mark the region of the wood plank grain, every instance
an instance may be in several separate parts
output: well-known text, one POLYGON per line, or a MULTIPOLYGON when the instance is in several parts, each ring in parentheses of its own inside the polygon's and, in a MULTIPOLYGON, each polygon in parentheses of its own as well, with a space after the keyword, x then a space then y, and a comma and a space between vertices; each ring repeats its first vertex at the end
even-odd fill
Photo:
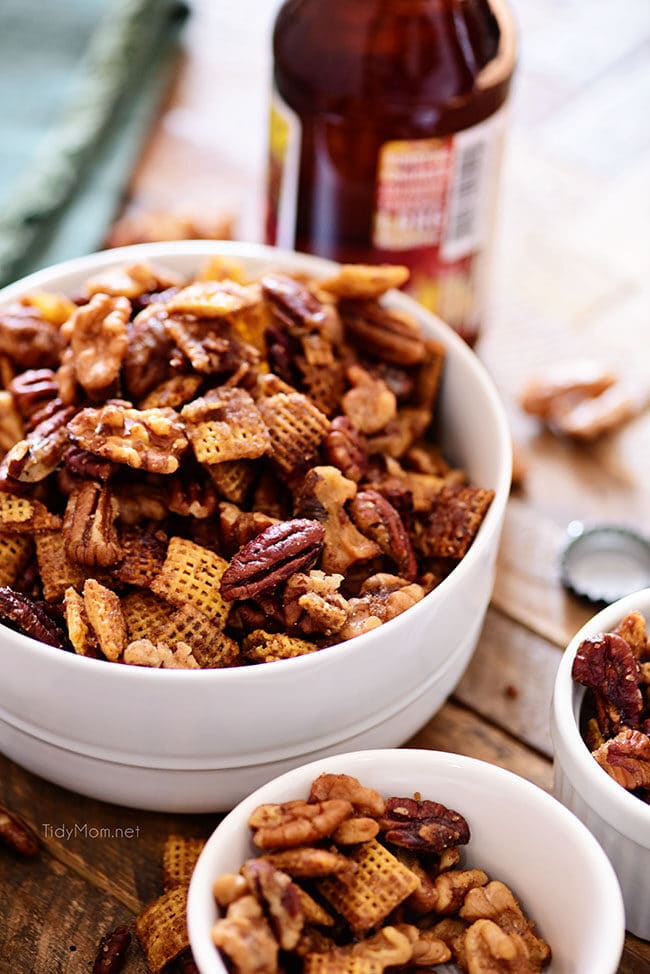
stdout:
POLYGON ((431 749, 462 754, 484 760, 517 773, 548 791, 552 788, 552 770, 550 761, 534 752, 508 734, 480 719, 468 709, 450 700, 437 715, 408 742, 407 747, 431 749))
POLYGON ((562 655, 556 647, 491 607, 487 612, 486 621, 475 654, 461 682, 454 693, 454 699, 509 734, 550 758, 552 754, 549 726, 549 716, 555 676, 562 655))
POLYGON ((220 816, 195 816, 167 815, 130 809, 103 803, 72 793, 32 775, 0 756, 0 801, 14 809, 33 825, 49 855, 106 896, 112 897, 132 912, 137 912, 143 905, 159 896, 162 890, 162 852, 167 835, 177 832, 189 836, 209 837, 220 816))
MULTIPOLYGON (((100 938, 120 924, 132 925, 133 913, 111 897, 105 895, 44 853, 37 859, 29 862, 17 860, 2 851, 0 858, 0 974, 88 974, 94 961, 100 938)), ((128 974, 147 974, 148 968, 135 936, 129 952, 128 974)))
POLYGON ((500 548, 496 580, 491 603, 507 616, 559 647, 565 647, 575 633, 593 613, 592 609, 566 593, 560 583, 559 570, 560 555, 568 539, 565 532, 551 519, 530 508, 524 501, 514 497, 509 501, 500 548))

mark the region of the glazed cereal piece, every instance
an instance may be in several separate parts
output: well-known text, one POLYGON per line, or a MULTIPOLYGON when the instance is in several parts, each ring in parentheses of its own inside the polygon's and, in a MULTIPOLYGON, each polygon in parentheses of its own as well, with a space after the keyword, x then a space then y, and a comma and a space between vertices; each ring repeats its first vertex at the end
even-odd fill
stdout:
POLYGON ((317 408, 308 397, 300 393, 279 393, 259 400, 258 405, 270 437, 270 455, 280 476, 286 479, 310 466, 317 458, 321 443, 329 431, 330 423, 326 415, 317 408))
POLYGON ((435 497, 433 509, 426 522, 423 536, 418 540, 421 553, 428 557, 451 557, 459 559, 465 555, 476 535, 494 497, 494 491, 481 488, 457 486, 444 486, 435 497))
POLYGON ((158 974, 189 946, 186 911, 187 887, 178 886, 166 892, 138 915, 135 922, 137 934, 145 954, 148 965, 153 974, 158 974))
POLYGON ((117 595, 91 577, 84 582, 83 591, 84 605, 89 623, 93 630, 101 651, 108 660, 115 661, 121 657, 127 645, 126 626, 119 599, 117 595))
POLYGON ((205 841, 198 838, 189 838, 176 834, 167 836, 163 851, 163 884, 165 892, 177 887, 188 887, 197 861, 205 845, 205 841))
POLYGON ((251 662, 267 663, 294 658, 318 651, 319 647, 313 643, 305 640, 279 633, 269 633, 262 630, 255 630, 245 636, 242 646, 242 651, 247 660, 251 662))
POLYGON ((380 265, 347 264, 340 267, 335 275, 318 282, 319 289, 329 292, 338 298, 376 299, 392 288, 399 288, 407 281, 410 273, 406 266, 385 264, 380 265))
POLYGON ((62 523, 61 518, 50 513, 40 501, 17 496, 9 493, 0 492, 0 536, 7 535, 27 534, 32 535, 53 531, 61 527, 62 523))
POLYGON ((122 558, 115 570, 115 576, 123 584, 138 587, 147 587, 160 572, 164 563, 167 544, 167 540, 163 532, 153 533, 142 528, 135 527, 123 527, 120 533, 120 544, 122 552, 122 558))
POLYGON ((187 433, 198 462, 210 466, 229 461, 258 458, 269 450, 271 441, 261 414, 249 393, 242 389, 222 388, 209 392, 205 397, 195 400, 184 407, 181 413, 187 433))
POLYGON ((60 531, 49 531, 35 536, 35 543, 38 567, 43 589, 43 596, 47 602, 55 602, 63 598, 66 590, 71 587, 77 590, 81 590, 88 575, 83 568, 69 559, 66 553, 63 535, 60 531))
POLYGON ((64 612, 68 635, 73 648, 78 655, 94 658, 100 658, 98 642, 94 631, 91 626, 87 615, 83 597, 71 587, 65 590, 64 603, 64 612))
POLYGON ((138 590, 125 595, 121 600, 121 606, 127 631, 127 635, 129 643, 155 636, 168 622, 170 616, 173 612, 173 608, 166 602, 147 590, 138 590))
POLYGON ((375 839, 352 850, 350 857, 357 867, 355 871, 333 878, 325 879, 318 884, 319 891, 338 913, 346 919, 356 936, 364 933, 381 923, 396 907, 410 896, 419 885, 419 879, 375 839))
POLYGON ((169 543, 167 554, 162 570, 154 579, 150 586, 153 592, 180 608, 187 604, 200 611, 222 628, 225 627, 231 606, 222 597, 220 593, 221 578, 229 563, 215 553, 181 537, 173 537, 169 543))
POLYGON ((13 534, 0 534, 0 586, 13 586, 21 575, 29 561, 33 547, 31 538, 27 535, 13 534))
POLYGON ((163 625, 155 633, 156 640, 173 646, 180 642, 186 643, 192 649, 192 654, 201 668, 217 668, 235 665, 239 654, 239 648, 236 642, 228 636, 205 614, 188 603, 171 614, 163 625))

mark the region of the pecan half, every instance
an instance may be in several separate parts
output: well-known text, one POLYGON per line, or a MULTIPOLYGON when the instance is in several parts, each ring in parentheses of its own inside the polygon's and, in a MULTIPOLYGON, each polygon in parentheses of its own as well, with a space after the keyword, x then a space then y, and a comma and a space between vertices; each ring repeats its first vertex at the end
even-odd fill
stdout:
POLYGON ((418 570, 415 556, 410 539, 399 513, 388 500, 375 490, 365 490, 358 493, 351 501, 349 508, 352 519, 361 532, 374 541, 385 555, 395 562, 401 576, 412 582, 416 578, 418 570))
POLYGON ((323 801, 335 798, 350 801, 356 814, 377 818, 385 815, 386 803, 383 797, 374 789, 363 786, 357 778, 346 774, 339 774, 323 773, 314 780, 311 786, 309 797, 309 801, 323 801))
POLYGON ((98 456, 139 469, 162 474, 174 473, 178 468, 180 458, 189 444, 176 413, 169 409, 136 410, 115 404, 108 404, 100 408, 89 408, 81 410, 68 425, 69 433, 74 442, 98 456))
POLYGON ((118 468, 110 461, 101 459, 94 454, 71 444, 66 451, 63 458, 66 467, 74 476, 105 482, 118 468))
POLYGON ((109 487, 91 480, 85 480, 69 497, 63 524, 63 531, 66 553, 71 560, 84 566, 105 568, 116 564, 121 558, 123 553, 114 524, 119 512, 119 505, 109 487))
MULTIPOLYGON (((354 869, 354 864, 347 857, 338 852, 320 848, 302 846, 298 848, 286 849, 280 852, 269 853, 264 856, 265 860, 276 868, 296 877, 323 877, 347 872, 354 869)), ((344 820, 334 832, 333 836, 349 822, 358 821, 352 818, 344 820)))
POLYGON ((66 425, 74 412, 74 407, 62 407, 50 417, 37 425, 25 438, 19 442, 7 453, 0 467, 0 476, 7 476, 24 482, 33 483, 43 480, 54 471, 61 461, 68 445, 68 437, 66 425))
POLYGON ((40 842, 38 836, 22 817, 0 803, 0 842, 19 856, 26 858, 32 858, 37 855, 40 849, 40 842))
POLYGON ((319 557, 325 532, 321 524, 305 519, 295 519, 269 526, 236 553, 221 580, 221 595, 228 600, 251 598, 275 587, 295 573, 311 567, 319 557))
POLYGON ((118 376, 128 347, 127 325, 131 311, 130 302, 124 297, 113 297, 99 293, 94 295, 88 304, 77 309, 69 320, 62 328, 63 335, 69 338, 77 380, 91 398, 100 398, 110 390, 118 376))
POLYGON ((603 715, 609 727, 601 727, 602 732, 617 731, 623 724, 638 729, 643 700, 639 687, 639 667, 633 653, 625 639, 613 633, 605 633, 583 641, 578 648, 572 667, 572 675, 574 680, 594 690, 603 705, 603 715))
POLYGON ((32 369, 24 372, 13 379, 9 385, 9 390, 23 419, 28 419, 49 402, 58 396, 58 385, 54 372, 50 369, 32 369))
POLYGON ((7 587, 0 587, 0 621, 12 628, 39 641, 58 648, 65 648, 66 642, 64 633, 44 609, 32 599, 7 587))
POLYGON ((339 416, 332 420, 331 426, 323 444, 323 449, 328 462, 339 469, 347 479, 359 482, 367 472, 368 466, 368 457, 364 439, 349 419, 344 416, 339 416))
POLYGON ((266 804, 258 806, 250 816, 248 823, 253 831, 253 843, 261 849, 287 849, 318 841, 331 835, 342 822, 352 814, 353 808, 349 801, 338 799, 333 799, 320 802, 308 802, 297 800, 279 804, 266 804))
POLYGON ((463 816, 439 803, 431 801, 417 801, 407 798, 389 798, 386 803, 386 810, 381 822, 387 842, 405 848, 432 851, 438 853, 451 846, 463 845, 469 842, 470 836, 469 826, 463 816))
POLYGON ((120 925, 101 938, 91 974, 118 974, 123 969, 132 937, 131 933, 126 925, 120 925))
POLYGON ((297 946, 304 924, 304 918, 299 889, 286 874, 275 868, 266 859, 252 859, 243 865, 242 873, 253 893, 265 907, 277 940, 282 949, 291 950, 297 946))
POLYGON ((165 311, 162 305, 153 305, 137 316, 129 331, 127 351, 124 358, 123 369, 126 392, 136 401, 142 400, 155 388, 170 377, 171 370, 170 361, 174 345, 164 326, 165 311))
POLYGON ((650 737, 646 734, 636 730, 625 728, 613 738, 604 742, 593 752, 593 756, 600 766, 619 784, 628 790, 644 787, 650 787, 650 737))
POLYGON ((376 837, 379 832, 379 824, 375 819, 361 816, 355 816, 345 821, 337 828, 332 837, 334 842, 339 845, 355 845, 361 842, 367 842, 376 837))
POLYGON ((26 369, 36 369, 54 367, 58 365, 60 352, 65 344, 58 328, 46 320, 36 308, 15 305, 0 313, 0 354, 5 355, 16 365, 26 369))
POLYGON ((426 346, 421 329, 415 319, 403 312, 388 309, 375 302, 344 301, 340 306, 347 336, 366 353, 383 361, 400 366, 411 366, 422 362, 426 357, 426 346))
POLYGON ((276 316, 286 325, 290 326, 297 325, 310 331, 318 331, 323 327, 327 314, 326 307, 311 293, 307 287, 296 280, 283 274, 277 273, 269 273, 263 277, 261 282, 263 295, 272 305, 276 316))

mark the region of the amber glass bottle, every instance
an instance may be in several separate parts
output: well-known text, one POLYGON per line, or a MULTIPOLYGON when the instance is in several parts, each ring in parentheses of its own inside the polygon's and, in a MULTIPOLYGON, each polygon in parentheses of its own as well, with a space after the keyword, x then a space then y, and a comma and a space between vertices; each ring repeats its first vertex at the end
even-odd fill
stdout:
POLYGON ((506 101, 514 65, 514 28, 504 0, 287 0, 278 12, 274 32, 274 72, 266 237, 269 242, 345 261, 398 262, 410 265, 412 293, 471 341, 476 337, 483 309, 486 266, 506 101))

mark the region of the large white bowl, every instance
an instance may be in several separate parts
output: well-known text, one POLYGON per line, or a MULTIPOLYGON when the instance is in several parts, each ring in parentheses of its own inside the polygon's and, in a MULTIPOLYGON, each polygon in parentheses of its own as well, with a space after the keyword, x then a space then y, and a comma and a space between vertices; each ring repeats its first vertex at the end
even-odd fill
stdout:
MULTIPOLYGON (((244 668, 195 672, 139 669, 83 658, 48 647, 0 626, 0 643, 4 664, 0 690, 0 748, 19 764, 59 784, 100 799, 146 809, 195 812, 229 808, 253 788, 295 765, 347 748, 395 746, 405 741, 438 709, 459 680, 475 647, 492 589, 497 550, 510 483, 511 449, 506 417, 493 385, 477 357, 448 327, 403 294, 390 293, 389 304, 415 313, 427 334, 445 344, 448 356, 441 394, 440 421, 444 446, 454 462, 466 468, 473 483, 495 489, 496 495, 469 553, 442 584, 407 612, 378 629, 347 642, 301 658, 244 668)), ((253 274, 273 268, 305 271, 315 276, 330 274, 334 265, 324 260, 249 244, 193 241, 129 247, 80 258, 30 276, 0 292, 2 306, 30 290, 43 289, 73 293, 98 269, 134 260, 152 259, 190 276, 210 255, 225 254, 241 259, 253 274)))
POLYGON ((323 772, 351 774, 385 796, 409 797, 418 790, 424 798, 440 802, 462 813, 470 825, 471 839, 463 854, 466 863, 511 886, 527 915, 536 922, 540 934, 552 947, 553 957, 548 974, 615 974, 624 942, 623 904, 615 874, 600 847, 580 822, 554 799, 524 779, 488 763, 454 754, 415 750, 376 750, 338 755, 295 769, 261 788, 236 807, 217 828, 201 854, 193 875, 188 898, 188 925, 192 951, 201 974, 228 974, 209 933, 219 913, 211 890, 216 877, 225 872, 237 872, 244 861, 257 853, 251 842, 247 819, 254 808, 263 803, 276 803, 308 796, 311 781, 323 772))
POLYGON ((590 619, 575 636, 564 653, 555 681, 551 720, 551 730, 554 749, 554 794, 586 824, 605 850, 616 872, 623 892, 627 929, 639 937, 650 940, 650 807, 620 786, 594 760, 580 734, 579 725, 581 709, 586 690, 572 679, 571 672, 577 649, 583 640, 598 633, 610 631, 631 611, 640 610, 650 622, 650 587, 617 601, 590 619))

